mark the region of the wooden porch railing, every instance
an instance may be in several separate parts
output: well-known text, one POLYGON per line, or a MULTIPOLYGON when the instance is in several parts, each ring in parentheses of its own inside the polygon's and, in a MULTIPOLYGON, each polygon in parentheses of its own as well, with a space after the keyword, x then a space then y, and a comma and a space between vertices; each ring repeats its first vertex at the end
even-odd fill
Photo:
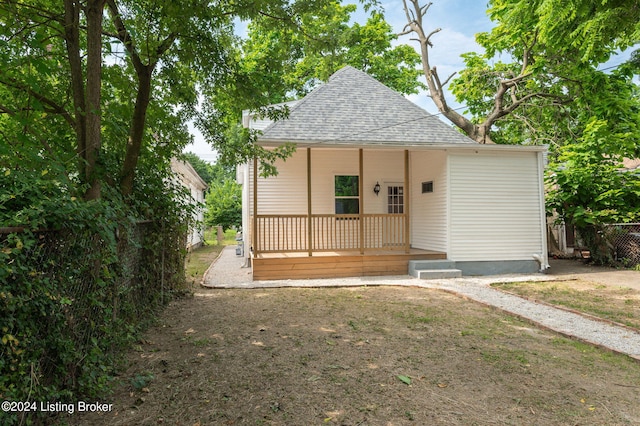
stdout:
POLYGON ((256 219, 256 240, 254 244, 254 253, 347 251, 378 250, 408 250, 408 243, 405 239, 406 215, 402 214, 376 214, 350 215, 321 215, 313 214, 310 221, 308 215, 258 215, 256 219), (362 228, 360 223, 361 217, 363 221, 362 228), (311 228, 309 233, 309 224, 311 228))

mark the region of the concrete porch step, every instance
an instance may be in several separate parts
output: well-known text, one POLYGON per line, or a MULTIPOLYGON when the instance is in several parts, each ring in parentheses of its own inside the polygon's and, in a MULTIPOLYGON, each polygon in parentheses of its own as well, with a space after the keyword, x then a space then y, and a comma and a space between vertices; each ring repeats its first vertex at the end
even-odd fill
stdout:
POLYGON ((453 278, 457 278, 462 277, 462 271, 458 269, 434 269, 430 270, 417 270, 417 278, 422 279, 436 279, 453 278))
POLYGON ((409 271, 415 270, 434 269, 451 269, 455 268, 455 262, 450 260, 444 259, 439 259, 435 260, 409 260, 409 271))
POLYGON ((422 279, 432 279, 453 278, 457 278, 462 276, 461 270, 455 268, 455 262, 450 260, 411 260, 409 263, 409 275, 422 279))

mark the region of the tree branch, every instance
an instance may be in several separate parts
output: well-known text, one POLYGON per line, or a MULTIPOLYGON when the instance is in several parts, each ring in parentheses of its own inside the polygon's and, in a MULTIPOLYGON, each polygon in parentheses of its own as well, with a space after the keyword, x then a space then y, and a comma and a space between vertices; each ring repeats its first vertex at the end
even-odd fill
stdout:
POLYGON ((45 112, 53 113, 61 115, 70 126, 75 126, 75 120, 63 106, 58 104, 51 99, 37 92, 30 87, 13 79, 4 80, 0 79, 0 84, 17 89, 28 94, 41 103, 49 107, 49 109, 45 112))
MULTIPOLYGON (((36 132, 32 130, 29 126, 25 125, 25 130, 32 135, 43 145, 45 149, 51 157, 55 157, 55 153, 45 138, 40 137, 36 132)), ((0 104, 0 111, 12 117, 16 115, 16 112, 4 105, 0 104)))
POLYGON ((423 19, 432 3, 422 6, 419 5, 419 0, 411 0, 412 10, 409 6, 407 0, 403 0, 403 5, 407 22, 403 32, 404 34, 415 33, 420 44, 423 74, 425 76, 430 95, 439 111, 448 119, 458 127, 464 131, 470 137, 482 143, 487 142, 486 128, 481 129, 468 119, 450 108, 447 104, 446 98, 444 93, 443 86, 449 82, 453 75, 448 78, 444 84, 440 81, 436 67, 431 67, 429 59, 429 48, 434 47, 430 38, 441 30, 438 28, 426 35, 424 31, 423 23, 423 19))

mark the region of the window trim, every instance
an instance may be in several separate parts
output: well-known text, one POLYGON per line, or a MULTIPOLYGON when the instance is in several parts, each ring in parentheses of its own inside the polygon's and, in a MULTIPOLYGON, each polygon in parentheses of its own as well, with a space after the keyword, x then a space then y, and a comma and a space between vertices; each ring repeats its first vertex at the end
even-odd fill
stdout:
POLYGON ((359 182, 359 175, 349 174, 334 174, 333 184, 334 204, 334 213, 337 215, 349 215, 359 214, 360 204, 361 190, 359 182), (355 184, 358 194, 354 196, 355 195, 337 195, 337 181, 339 177, 355 178, 355 184), (338 200, 354 200, 357 202, 356 207, 357 212, 353 213, 338 213, 337 210, 337 204, 336 206, 338 200))

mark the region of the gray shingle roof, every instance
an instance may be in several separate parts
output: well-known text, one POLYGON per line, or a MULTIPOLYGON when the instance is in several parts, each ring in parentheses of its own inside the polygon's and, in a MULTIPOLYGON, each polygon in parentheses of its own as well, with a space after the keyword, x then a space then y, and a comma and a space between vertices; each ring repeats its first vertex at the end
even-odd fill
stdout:
POLYGON ((368 144, 400 146, 414 145, 472 144, 476 142, 454 130, 434 116, 376 80, 367 74, 347 65, 331 76, 328 82, 320 86, 306 96, 290 110, 288 119, 277 121, 266 127, 258 141, 267 142, 283 142, 335 144, 368 144))

